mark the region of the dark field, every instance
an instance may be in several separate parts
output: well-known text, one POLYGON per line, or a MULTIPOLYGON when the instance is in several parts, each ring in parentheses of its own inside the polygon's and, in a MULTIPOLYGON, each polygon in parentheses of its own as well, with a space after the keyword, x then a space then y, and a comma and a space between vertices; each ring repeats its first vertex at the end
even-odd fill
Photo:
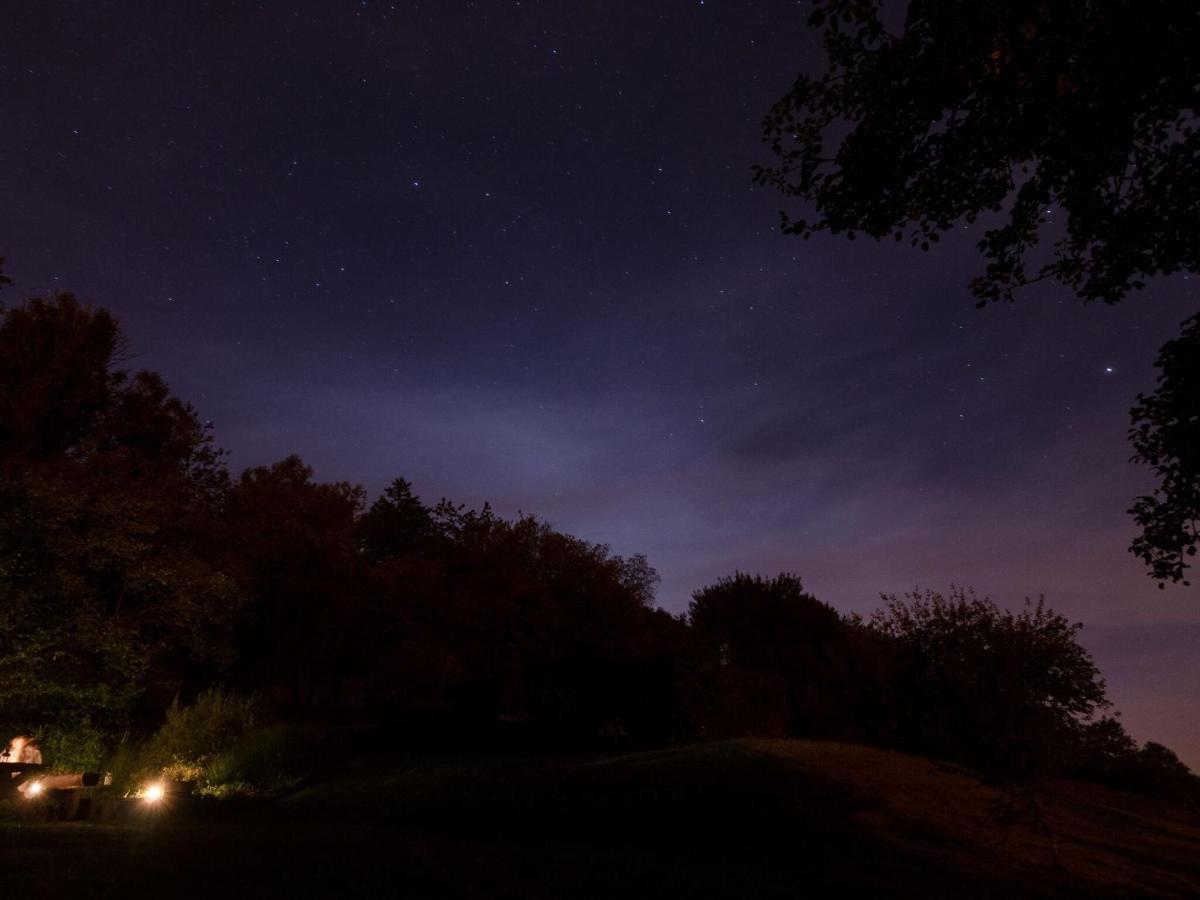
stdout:
POLYGON ((179 805, 162 815, 110 825, 0 823, 0 895, 107 897, 172 896, 624 897, 786 897, 873 893, 882 896, 1194 896, 1200 894, 1200 814, 1090 785, 1054 781, 1020 793, 984 785, 956 768, 922 759, 850 745, 802 741, 738 741, 635 754, 545 759, 359 759, 325 782, 283 801, 240 804, 179 805))

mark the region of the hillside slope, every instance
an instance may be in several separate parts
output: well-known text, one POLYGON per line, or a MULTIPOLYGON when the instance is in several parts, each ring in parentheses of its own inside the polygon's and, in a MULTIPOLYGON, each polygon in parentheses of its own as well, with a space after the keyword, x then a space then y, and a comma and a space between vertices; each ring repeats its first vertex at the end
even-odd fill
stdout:
POLYGON ((874 895, 884 897, 1200 897, 1200 815, 1123 793, 1069 782, 1049 782, 1019 792, 986 785, 956 766, 838 742, 745 740, 618 755, 541 758, 400 757, 382 753, 330 762, 326 780, 283 801, 179 807, 158 818, 119 825, 0 825, 0 896, 85 894, 92 897, 185 896, 356 896, 553 898, 630 897, 784 898, 874 895))
POLYGON ((850 744, 796 740, 742 740, 588 759, 481 761, 412 766, 386 775, 368 762, 295 799, 295 806, 335 806, 405 828, 431 829, 460 839, 505 844, 510 859, 520 859, 522 846, 537 846, 540 865, 556 853, 591 850, 617 855, 631 865, 677 873, 703 895, 721 896, 725 887, 782 896, 800 886, 878 890, 889 896, 918 896, 966 889, 985 896, 1200 895, 1200 813, 1093 785, 1056 780, 1019 790, 985 784, 961 768, 921 758, 850 744))

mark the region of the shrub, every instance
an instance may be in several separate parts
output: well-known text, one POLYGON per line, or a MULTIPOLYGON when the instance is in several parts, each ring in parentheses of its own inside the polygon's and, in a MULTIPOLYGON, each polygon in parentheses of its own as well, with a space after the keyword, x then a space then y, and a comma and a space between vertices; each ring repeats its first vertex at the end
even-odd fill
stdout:
POLYGON ((206 767, 212 759, 232 746, 256 726, 257 702, 253 697, 242 697, 212 689, 200 694, 191 706, 182 706, 176 698, 168 709, 164 724, 146 745, 142 761, 142 768, 159 770, 168 777, 186 781, 201 781, 206 767))
POLYGON ((194 782, 197 793, 208 796, 275 794, 300 784, 312 769, 314 735, 295 727, 278 724, 259 724, 260 708, 255 698, 238 696, 217 690, 210 690, 199 695, 193 704, 184 707, 176 700, 168 710, 164 724, 148 743, 140 756, 139 774, 144 777, 154 773, 174 780, 194 782))

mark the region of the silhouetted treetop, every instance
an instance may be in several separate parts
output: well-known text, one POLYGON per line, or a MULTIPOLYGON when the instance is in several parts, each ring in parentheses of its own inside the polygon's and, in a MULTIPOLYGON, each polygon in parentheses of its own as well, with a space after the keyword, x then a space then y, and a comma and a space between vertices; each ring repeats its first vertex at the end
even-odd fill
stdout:
POLYGON ((785 572, 772 579, 738 572, 696 592, 689 606, 689 619, 698 634, 712 643, 726 663, 747 669, 769 671, 777 674, 789 671, 800 663, 801 648, 823 646, 841 627, 841 619, 837 612, 805 591, 799 577, 785 572))
POLYGON ((411 484, 403 478, 396 478, 360 519, 357 526, 359 541, 365 556, 372 564, 403 556, 422 556, 428 552, 437 535, 432 515, 412 490, 411 484))
POLYGON ((706 661, 720 670, 724 681, 748 674, 760 679, 759 691, 769 691, 771 678, 783 687, 786 698, 785 719, 790 733, 833 736, 864 735, 875 731, 878 720, 871 695, 879 685, 876 675, 883 647, 864 640, 861 627, 843 620, 837 611, 805 591, 799 578, 787 572, 770 579, 738 572, 694 593, 687 617, 706 661))
POLYGON ((807 237, 819 231, 905 240, 926 249, 955 224, 994 212, 1006 220, 988 230, 979 244, 987 269, 971 286, 980 303, 1011 299, 1016 288, 1040 279, 1060 280, 1084 299, 1117 302, 1150 275, 1200 268, 1200 134, 1195 130, 1200 101, 1200 6, 1168 0, 1104 0, 1052 3, 1023 0, 911 0, 895 32, 882 0, 819 0, 809 22, 821 30, 829 65, 819 76, 801 74, 764 119, 764 139, 777 161, 755 170, 755 180, 809 205, 815 214, 806 219, 783 216, 784 231, 807 237), (1045 232, 1054 240, 1050 259, 1028 257, 1045 232), (1065 213, 1065 227, 1050 221, 1065 213))
POLYGON ((119 331, 116 321, 106 310, 93 310, 67 293, 48 300, 37 298, 4 311, 0 331, 0 450, 5 455, 27 455, 40 459, 75 448, 109 408, 119 386, 127 377, 114 366, 119 349, 119 331))

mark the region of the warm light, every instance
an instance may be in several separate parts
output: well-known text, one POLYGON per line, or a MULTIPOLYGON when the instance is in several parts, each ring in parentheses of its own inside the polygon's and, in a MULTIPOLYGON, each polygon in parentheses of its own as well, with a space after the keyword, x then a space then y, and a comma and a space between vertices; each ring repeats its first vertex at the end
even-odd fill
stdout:
POLYGON ((148 803, 155 803, 161 800, 165 794, 164 786, 160 783, 155 783, 145 787, 142 794, 142 798, 148 803))
POLYGON ((31 798, 36 797, 43 792, 44 786, 40 781, 34 781, 27 784, 24 789, 24 793, 27 798, 31 798))

